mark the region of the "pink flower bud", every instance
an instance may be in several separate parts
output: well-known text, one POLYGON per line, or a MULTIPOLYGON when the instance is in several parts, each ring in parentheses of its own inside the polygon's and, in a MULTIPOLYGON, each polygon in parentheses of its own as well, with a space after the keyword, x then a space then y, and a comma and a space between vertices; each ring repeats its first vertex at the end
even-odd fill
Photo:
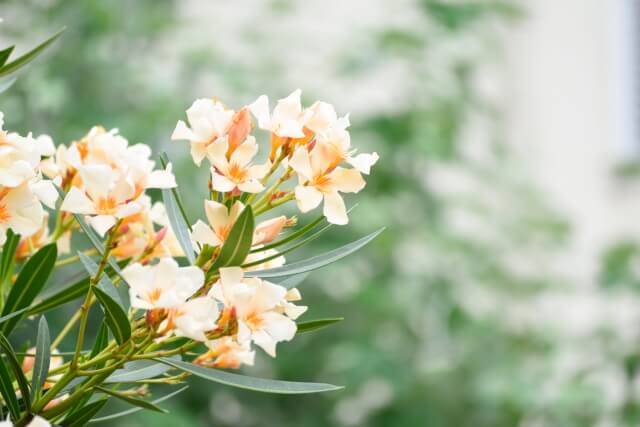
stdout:
POLYGON ((255 229, 253 241, 253 245, 266 244, 274 240, 280 233, 287 222, 287 217, 283 215, 278 217, 265 221, 259 224, 255 229))

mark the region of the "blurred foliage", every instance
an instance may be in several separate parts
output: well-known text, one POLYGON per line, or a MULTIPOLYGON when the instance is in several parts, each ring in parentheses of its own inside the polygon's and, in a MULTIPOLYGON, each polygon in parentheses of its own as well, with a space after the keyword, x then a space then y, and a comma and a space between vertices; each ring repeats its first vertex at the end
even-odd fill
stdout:
MULTIPOLYGON (((288 379, 322 380, 347 385, 345 391, 324 396, 268 396, 221 388, 193 379, 192 389, 168 405, 171 415, 136 414, 117 425, 128 426, 216 425, 221 426, 493 426, 586 426, 608 419, 615 425, 633 425, 639 416, 631 385, 639 360, 634 351, 617 352, 611 369, 625 378, 625 405, 609 408, 601 384, 588 378, 590 358, 579 364, 584 342, 567 342, 528 306, 551 288, 570 289, 549 267, 553 255, 562 250, 570 230, 566 222, 546 206, 544 199, 531 187, 503 143, 500 128, 500 108, 481 94, 477 87, 478 73, 500 53, 497 29, 523 14, 512 2, 419 0, 414 4, 412 25, 391 24, 366 30, 366 43, 354 37, 353 45, 335 47, 335 79, 363 80, 376 72, 378 65, 398 62, 410 70, 406 98, 392 110, 380 108, 354 121, 352 140, 363 152, 377 150, 381 157, 352 217, 353 223, 308 246, 306 254, 328 248, 385 224, 389 230, 349 262, 311 276, 301 288, 310 310, 305 319, 344 315, 346 321, 317 333, 304 335, 278 348, 278 359, 259 356, 251 373, 288 379), (574 358, 568 374, 557 367, 569 351, 574 358)), ((184 25, 178 2, 153 0, 131 2, 124 0, 71 2, 25 0, 8 7, 2 32, 25 44, 36 28, 48 32, 66 24, 68 30, 58 48, 30 69, 0 101, 9 129, 50 133, 58 143, 78 138, 94 123, 117 128, 131 140, 164 147, 175 121, 181 117, 191 94, 206 96, 216 91, 206 78, 211 76, 237 99, 255 95, 255 86, 268 93, 292 89, 281 72, 288 68, 287 57, 268 56, 274 26, 237 22, 246 50, 257 57, 250 63, 221 56, 227 41, 201 35, 199 45, 182 39, 177 29, 184 25)), ((200 214, 201 195, 195 184, 204 190, 206 171, 193 172, 186 148, 170 148, 192 217, 200 214)), ((612 284, 628 280, 626 269, 635 246, 616 248, 608 255, 602 281, 612 284)), ((281 0, 260 11, 260 22, 305 12, 305 4, 281 0)), ((222 24, 213 1, 206 9, 204 1, 182 5, 210 15, 210 25, 222 24)), ((617 338, 604 330, 593 344, 607 357, 617 338)), ((250 13, 238 5, 237 16, 250 13)), ((379 87, 387 92, 400 92, 393 87, 379 87)))

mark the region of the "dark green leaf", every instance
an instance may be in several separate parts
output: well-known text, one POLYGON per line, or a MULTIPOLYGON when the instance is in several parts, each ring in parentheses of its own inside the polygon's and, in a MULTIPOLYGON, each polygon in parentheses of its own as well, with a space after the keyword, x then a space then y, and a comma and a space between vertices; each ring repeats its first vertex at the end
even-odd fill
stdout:
MULTIPOLYGON (((100 422, 107 421, 135 413, 143 409, 144 408, 137 407, 133 408, 127 410, 112 414, 102 417, 91 419, 90 423, 100 422)), ((188 386, 185 386, 169 394, 159 398, 152 401, 153 404, 157 404, 162 402, 182 392, 188 388, 188 386)))
POLYGON ((62 305, 77 299, 86 294, 89 287, 89 277, 86 276, 52 295, 45 298, 35 305, 29 308, 28 315, 30 316, 39 314, 45 312, 62 305))
POLYGON ((34 396, 34 400, 38 398, 41 390, 46 380, 50 365, 50 334, 48 324, 45 317, 42 316, 39 322, 36 343, 36 352, 32 378, 32 395, 34 396))
POLYGON ((6 240, 3 246, 3 250, 0 259, 0 284, 4 284, 6 279, 8 279, 12 273, 15 259, 16 250, 20 240, 20 235, 16 234, 10 229, 6 232, 6 240))
POLYGON ((27 380, 22 371, 22 368, 11 345, 4 335, 0 334, 0 346, 7 357, 9 365, 18 384, 18 386, 22 395, 22 399, 26 407, 30 407, 31 405, 30 392, 27 380))
POLYGON ((115 301, 104 291, 98 287, 94 287, 93 290, 94 294, 100 303, 104 311, 107 325, 112 332, 117 342, 121 344, 128 340, 131 335, 131 329, 127 314, 119 304, 115 301))
POLYGON ((0 358, 0 393, 2 396, 4 401, 8 407, 10 414, 13 419, 20 419, 20 412, 19 405, 13 385, 12 379, 7 366, 2 358, 0 358))
MULTIPOLYGON (((43 247, 34 254, 24 265, 11 289, 1 315, 4 316, 29 306, 41 291, 50 275, 54 267, 57 255, 57 248, 54 242, 43 247)), ((8 336, 20 320, 21 316, 17 316, 4 323, 0 328, 3 334, 8 336)))
MULTIPOLYGON (((171 227, 188 260, 192 266, 195 262, 195 257, 190 235, 191 228, 180 200, 179 194, 176 188, 162 190, 162 197, 171 227)), ((162 165, 166 168, 168 164, 168 160, 165 153, 160 158, 162 165)))
POLYGON ((103 407, 107 403, 108 398, 101 398, 85 406, 80 409, 69 414, 62 423, 62 427, 81 427, 87 424, 103 407))
POLYGON ((240 214, 233 225, 221 249, 219 254, 210 270, 212 272, 221 267, 230 266, 239 266, 246 258, 251 248, 253 238, 254 226, 254 218, 253 211, 250 205, 247 205, 240 214))
POLYGON ((314 331, 328 326, 341 321, 345 318, 328 318, 326 319, 320 319, 301 322, 297 324, 297 334, 299 334, 314 331))
POLYGON ((255 271, 251 271, 244 273, 248 277, 275 278, 280 278, 284 279, 290 276, 314 270, 330 264, 351 254, 364 246, 380 234, 385 228, 379 230, 353 242, 323 254, 301 261, 296 262, 280 267, 265 270, 255 271))
POLYGON ((34 59, 45 49, 57 39, 62 33, 65 29, 62 29, 44 42, 35 48, 11 62, 3 65, 0 69, 0 76, 4 76, 16 71, 30 62, 34 59))
POLYGON ((112 396, 132 405, 145 409, 162 413, 167 413, 167 411, 161 408, 150 402, 141 399, 135 398, 121 392, 97 386, 96 389, 105 394, 112 396))
POLYGON ((109 339, 108 333, 108 329, 104 321, 100 326, 95 340, 94 345, 90 354, 89 359, 96 357, 99 353, 107 347, 109 339))
POLYGON ((0 51, 0 67, 4 66, 11 54, 15 46, 11 46, 9 47, 4 49, 0 51))
POLYGON ((238 388, 262 392, 284 394, 299 394, 314 393, 338 390, 342 388, 334 385, 319 383, 297 382, 275 380, 251 377, 215 369, 202 367, 186 362, 164 358, 158 359, 158 361, 205 379, 222 384, 238 388))

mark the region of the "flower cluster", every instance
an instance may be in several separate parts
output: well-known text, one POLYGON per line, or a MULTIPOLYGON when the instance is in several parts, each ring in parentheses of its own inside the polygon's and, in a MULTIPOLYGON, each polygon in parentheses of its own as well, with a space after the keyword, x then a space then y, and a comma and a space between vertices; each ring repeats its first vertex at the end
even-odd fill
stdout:
POLYGON ((42 172, 40 166, 41 159, 52 154, 55 149, 51 138, 45 135, 34 137, 30 134, 22 136, 14 132, 8 132, 4 130, 4 115, 0 112, 0 244, 4 243, 9 229, 26 239, 38 234, 47 218, 42 206, 54 207, 57 194, 55 189, 50 181, 42 178, 42 172))
MULTIPOLYGON (((348 218, 343 193, 358 193, 365 185, 364 178, 378 159, 377 154, 358 154, 351 146, 348 116, 339 117, 332 105, 318 101, 303 109, 298 89, 270 109, 266 95, 236 111, 217 100, 198 98, 186 112, 188 122, 178 121, 171 139, 190 141, 192 159, 199 167, 206 158, 210 171, 201 220, 189 221, 181 204, 171 162, 158 169, 147 144, 131 144, 117 131, 94 126, 83 138, 55 148, 49 136, 34 137, 5 132, 0 124, 0 244, 4 245, 0 267, 0 299, 26 311, 55 267, 81 262, 89 276, 31 307, 30 316, 70 301, 84 291, 84 301, 55 339, 49 341, 46 319, 41 319, 37 346, 29 350, 15 376, 18 390, 0 374, 0 392, 13 420, 20 425, 49 426, 49 419, 70 426, 79 407, 100 402, 86 400, 93 393, 123 397, 129 403, 147 392, 141 387, 124 391, 102 387, 108 376, 124 369, 130 361, 155 361, 192 374, 195 369, 234 368, 253 364, 257 348, 275 358, 277 344, 292 340, 302 325, 296 321, 307 309, 295 282, 281 279, 300 275, 300 268, 290 268, 283 256, 305 243, 304 235, 322 224, 347 224, 348 218), (106 319, 92 351, 83 350, 91 305, 100 304, 106 319), (300 227, 297 214, 271 212, 290 201, 303 214, 323 205, 322 215, 300 227), (71 251, 71 235, 82 230, 93 247, 58 260, 58 254, 71 251), (66 362, 57 350, 78 323, 79 327, 73 356, 66 362), (19 403, 11 404, 17 395, 32 402, 23 415, 19 403), (179 355, 191 357, 186 368, 166 357, 179 355), (13 293, 13 280, 28 289, 13 293), (33 391, 25 386, 27 376, 33 380, 33 391), (151 189, 161 189, 163 202, 154 201, 159 194, 151 189), (53 209, 46 213, 42 204, 53 209), (63 195, 57 209, 58 194, 63 195)), ((171 384, 182 381, 185 375, 156 377, 167 370, 152 370, 155 382, 171 384)), ((12 352, 2 334, 12 331, 0 318, 0 346, 4 352, 12 352)), ((311 270, 340 258, 335 252, 324 261, 313 263, 311 270)), ((334 386, 321 385, 321 390, 330 390, 334 386)))

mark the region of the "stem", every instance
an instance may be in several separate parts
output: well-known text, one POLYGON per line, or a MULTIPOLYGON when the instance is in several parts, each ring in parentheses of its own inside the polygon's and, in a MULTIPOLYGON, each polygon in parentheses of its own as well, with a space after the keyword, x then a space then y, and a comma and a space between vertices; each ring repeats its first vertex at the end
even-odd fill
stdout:
POLYGON ((293 200, 295 196, 293 192, 292 192, 278 199, 274 202, 269 202, 265 205, 256 209, 253 215, 257 216, 266 212, 289 201, 293 200))
POLYGON ((81 313, 80 324, 76 345, 75 354, 70 366, 71 371, 76 371, 78 366, 78 362, 83 345, 88 319, 88 313, 93 300, 93 295, 92 290, 99 282, 106 266, 110 253, 113 248, 113 246, 118 229, 122 222, 122 219, 119 219, 114 226, 113 226, 105 244, 104 253, 101 259, 94 277, 91 279, 89 288, 84 302, 80 310, 81 313))

